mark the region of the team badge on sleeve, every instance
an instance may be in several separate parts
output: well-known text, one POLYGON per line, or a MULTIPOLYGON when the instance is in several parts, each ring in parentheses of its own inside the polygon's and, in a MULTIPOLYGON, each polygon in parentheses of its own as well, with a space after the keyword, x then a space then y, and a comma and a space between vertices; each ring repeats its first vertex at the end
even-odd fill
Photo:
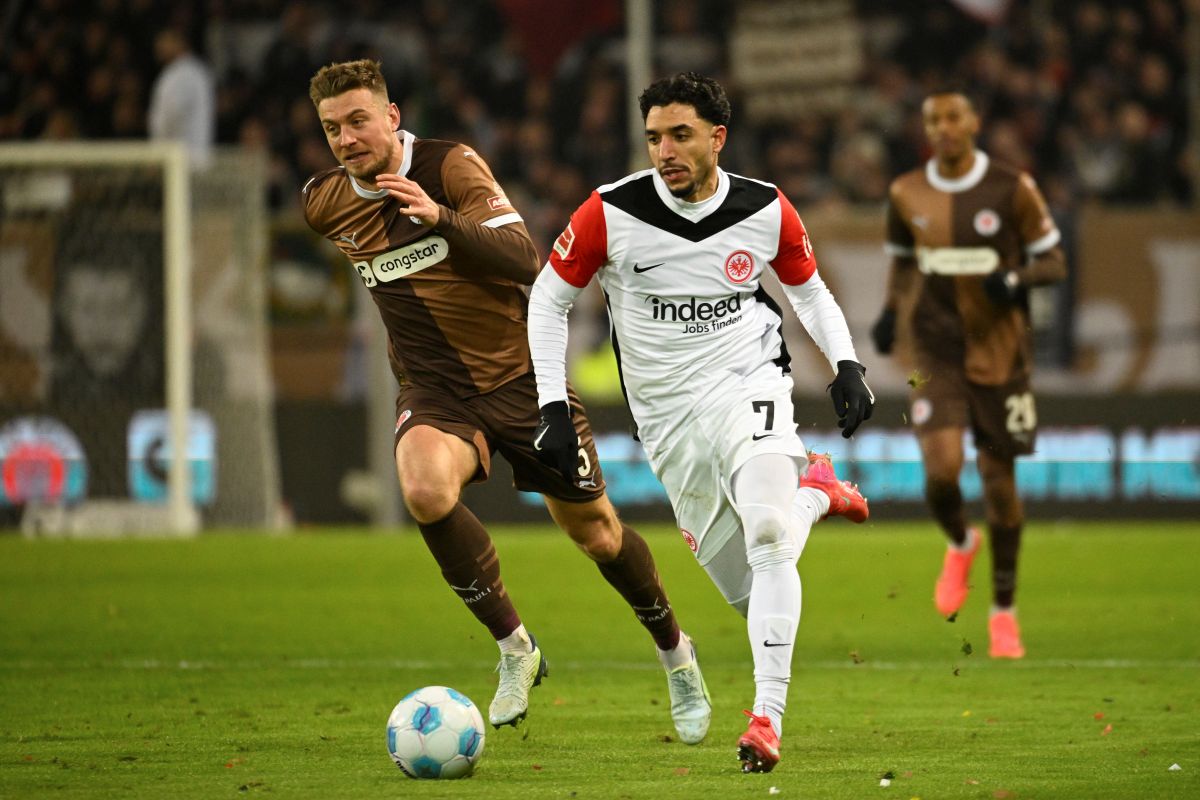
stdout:
POLYGON ((575 234, 569 222, 567 227, 556 240, 553 246, 554 252, 558 254, 559 258, 564 260, 568 258, 575 239, 575 234))
POLYGON ((683 538, 690 550, 694 553, 698 553, 698 543, 694 536, 690 531, 681 528, 680 531, 683 538))
POLYGON ((744 250, 737 250, 730 254, 725 261, 724 268, 728 279, 736 284, 741 284, 750 278, 753 272, 754 260, 751 254, 744 250))
POLYGON ((493 190, 495 194, 488 198, 488 204, 490 209, 494 211, 503 208, 509 207, 512 205, 498 182, 493 182, 493 190))

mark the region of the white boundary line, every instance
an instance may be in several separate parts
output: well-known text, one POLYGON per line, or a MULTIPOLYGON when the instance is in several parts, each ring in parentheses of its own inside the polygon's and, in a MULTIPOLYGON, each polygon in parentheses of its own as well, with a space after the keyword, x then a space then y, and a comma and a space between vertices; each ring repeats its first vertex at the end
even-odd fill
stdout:
MULTIPOLYGON (((294 659, 275 659, 218 660, 206 659, 166 660, 162 659, 119 659, 111 661, 66 661, 27 659, 0 659, 0 671, 110 670, 149 671, 228 671, 281 669, 296 670, 374 669, 385 670, 442 670, 493 669, 493 661, 478 662, 408 659, 334 659, 322 658, 294 659)), ((942 661, 874 661, 828 660, 794 663, 794 674, 801 675, 807 671, 921 671, 965 667, 1067 670, 1119 670, 1164 669, 1200 670, 1200 659, 1026 659, 1000 662, 984 658, 964 657, 942 661)), ((554 661, 557 668, 583 672, 599 669, 621 671, 657 671, 662 667, 648 658, 645 662, 613 661, 554 661)))

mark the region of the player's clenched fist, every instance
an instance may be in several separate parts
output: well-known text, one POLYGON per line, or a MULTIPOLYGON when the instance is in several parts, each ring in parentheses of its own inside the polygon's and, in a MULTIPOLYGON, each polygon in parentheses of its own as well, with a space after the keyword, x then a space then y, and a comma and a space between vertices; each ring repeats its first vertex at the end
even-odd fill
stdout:
POLYGON ((849 360, 838 361, 838 373, 829 388, 843 438, 850 438, 861 423, 871 417, 875 399, 865 380, 865 367, 857 362, 849 360))
POLYGON ((999 269, 983 277, 983 286, 985 293, 990 301, 1000 308, 1006 308, 1017 302, 1020 291, 1020 279, 1017 272, 1008 270, 999 269))
POLYGON ((885 308, 871 329, 870 334, 877 352, 884 356, 891 353, 895 341, 896 327, 896 311, 892 308, 885 308))
POLYGON ((541 407, 541 419, 533 439, 533 446, 542 462, 557 469, 570 484, 577 475, 578 454, 579 450, 578 439, 567 401, 555 401, 541 407))

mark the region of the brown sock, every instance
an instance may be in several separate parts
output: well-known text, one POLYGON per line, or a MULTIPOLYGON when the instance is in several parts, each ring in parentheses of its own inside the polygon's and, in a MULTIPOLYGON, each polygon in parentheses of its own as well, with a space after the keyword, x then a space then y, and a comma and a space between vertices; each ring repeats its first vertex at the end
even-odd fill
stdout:
POLYGON ((936 520, 952 543, 961 547, 966 541, 966 524, 961 491, 957 481, 946 481, 931 479, 926 481, 925 494, 927 504, 936 520))
POLYGON ((622 525, 622 547, 616 558, 608 563, 597 563, 598 568, 607 581, 617 590, 633 609, 636 617, 649 632, 660 650, 671 650, 679 643, 680 630, 666 594, 661 584, 650 550, 642 537, 630 527, 622 525))
POLYGON ((993 579, 994 604, 1001 608, 1011 607, 1014 603, 1017 578, 1017 563, 1022 527, 990 525, 993 579))
POLYGON ((498 555, 486 530, 472 512, 459 502, 447 517, 433 523, 418 525, 429 550, 440 567, 444 578, 481 623, 487 627, 495 639, 499 640, 512 633, 521 623, 501 579, 498 555))

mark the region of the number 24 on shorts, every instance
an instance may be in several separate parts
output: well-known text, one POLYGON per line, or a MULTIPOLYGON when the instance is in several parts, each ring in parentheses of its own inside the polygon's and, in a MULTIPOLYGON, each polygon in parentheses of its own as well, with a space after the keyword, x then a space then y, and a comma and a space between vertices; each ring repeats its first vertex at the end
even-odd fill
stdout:
POLYGON ((1031 431, 1037 427, 1037 415, 1034 398, 1031 392, 1009 395, 1005 400, 1005 407, 1007 411, 1006 427, 1009 432, 1014 434, 1031 431))

